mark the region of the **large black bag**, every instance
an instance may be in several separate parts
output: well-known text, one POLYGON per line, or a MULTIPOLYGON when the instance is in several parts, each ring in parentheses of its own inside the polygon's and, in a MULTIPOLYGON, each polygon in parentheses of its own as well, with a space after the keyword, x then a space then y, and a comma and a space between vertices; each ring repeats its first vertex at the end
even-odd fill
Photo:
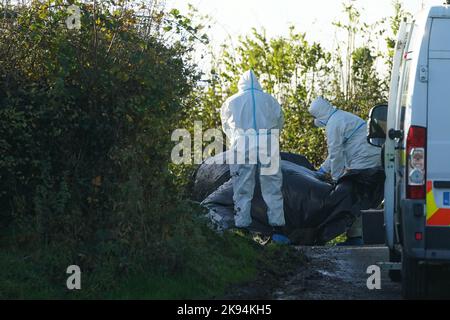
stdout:
MULTIPOLYGON (((305 157, 300 155, 282 154, 282 159, 290 159, 281 161, 281 165, 283 176, 283 186, 284 210, 286 222, 286 232, 292 241, 297 244, 312 245, 321 245, 344 233, 351 225, 362 209, 367 209, 363 206, 372 206, 381 201, 384 177, 382 169, 374 169, 354 171, 349 172, 339 180, 336 186, 320 180, 319 175, 305 157)), ((223 229, 234 228, 233 188, 228 165, 221 165, 203 164, 197 172, 194 190, 197 200, 202 201, 202 205, 209 209, 209 214, 214 223, 223 229)), ((250 229, 268 235, 272 230, 268 223, 267 208, 261 194, 258 176, 252 206, 252 213, 253 223, 250 229)), ((223 153, 216 157, 224 157, 223 153)))
MULTIPOLYGON (((226 161, 229 151, 224 153, 219 154, 214 157, 207 159, 197 170, 194 175, 195 185, 192 196, 194 200, 201 202, 214 192, 231 178, 229 166, 226 161), (209 163, 215 163, 213 164, 207 164, 209 163)), ((316 171, 309 161, 302 155, 282 152, 280 155, 282 160, 288 161, 307 168, 312 171, 316 171)))

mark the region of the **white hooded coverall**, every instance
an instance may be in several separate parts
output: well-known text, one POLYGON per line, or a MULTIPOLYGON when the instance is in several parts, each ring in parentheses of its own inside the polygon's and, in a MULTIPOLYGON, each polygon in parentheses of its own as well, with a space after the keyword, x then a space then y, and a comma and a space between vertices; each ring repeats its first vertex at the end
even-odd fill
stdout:
POLYGON ((367 169, 381 167, 381 158, 380 149, 370 145, 367 141, 366 131, 367 125, 364 120, 353 114, 335 108, 326 100, 322 98, 318 98, 313 101, 309 110, 310 114, 314 117, 316 126, 326 128, 326 132, 328 149, 328 157, 322 165, 320 171, 326 173, 330 173, 335 182, 342 177, 346 170, 367 169))
MULTIPOLYGON (((337 182, 345 173, 345 170, 368 169, 382 166, 380 149, 371 145, 367 142, 366 131, 367 125, 364 120, 353 114, 338 109, 333 106, 326 100, 322 98, 318 98, 312 102, 309 111, 314 118, 316 127, 325 127, 326 131, 328 150, 328 157, 322 165, 319 172, 331 174, 333 180, 337 182)), ((362 236, 362 218, 358 217, 346 234, 349 238, 362 236)))
MULTIPOLYGON (((284 119, 281 107, 275 98, 263 91, 253 71, 247 71, 242 76, 238 84, 239 92, 228 99, 221 108, 221 117, 223 129, 231 143, 231 149, 236 153, 240 152, 246 154, 246 160, 248 160, 249 149, 257 147, 259 153, 260 143, 252 145, 248 143, 242 144, 237 142, 247 138, 251 130, 258 137, 264 134, 269 141, 271 137, 270 131, 263 130, 282 129, 284 119), (247 150, 237 150, 243 147, 247 150)), ((256 176, 259 174, 262 195, 268 209, 267 213, 270 226, 276 227, 285 225, 282 189, 282 176, 281 167, 276 168, 275 174, 267 175, 260 174, 261 165, 258 158, 253 164, 249 161, 244 164, 229 164, 233 181, 233 197, 235 208, 235 227, 244 228, 248 227, 252 224, 251 211, 251 205, 254 193, 256 176)), ((280 158, 279 151, 275 156, 280 158)))

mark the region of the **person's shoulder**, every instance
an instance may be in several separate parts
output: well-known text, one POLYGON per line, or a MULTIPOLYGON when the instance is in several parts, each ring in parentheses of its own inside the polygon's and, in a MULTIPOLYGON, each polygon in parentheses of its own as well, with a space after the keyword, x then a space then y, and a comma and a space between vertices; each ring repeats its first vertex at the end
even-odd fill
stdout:
POLYGON ((349 118, 364 120, 362 118, 355 114, 347 111, 342 111, 345 116, 349 118))
POLYGON ((227 98, 224 102, 223 102, 221 107, 220 109, 221 113, 225 113, 229 109, 231 100, 232 97, 227 98))
POLYGON ((248 91, 240 91, 230 96, 227 100, 228 102, 232 102, 243 98, 249 94, 251 93, 248 91))
POLYGON ((341 125, 345 125, 351 119, 353 120, 360 119, 360 118, 352 113, 339 109, 338 109, 336 113, 329 119, 329 123, 331 123, 337 126, 341 125))
POLYGON ((240 97, 241 93, 237 92, 239 93, 234 94, 226 99, 223 104, 223 106, 225 106, 229 105, 234 101, 238 99, 240 97))
POLYGON ((330 118, 329 117, 328 123, 333 123, 333 124, 337 123, 341 123, 343 119, 343 118, 347 117, 347 112, 340 109, 336 109, 330 118))
POLYGON ((346 119, 346 114, 343 110, 339 110, 327 121, 326 131, 331 134, 331 133, 340 132, 342 131, 346 124, 345 117, 346 119))
POLYGON ((229 97, 224 101, 224 105, 228 104, 233 100, 235 95, 229 97))
POLYGON ((280 105, 279 101, 272 95, 268 93, 261 91, 272 103, 276 105, 280 105))

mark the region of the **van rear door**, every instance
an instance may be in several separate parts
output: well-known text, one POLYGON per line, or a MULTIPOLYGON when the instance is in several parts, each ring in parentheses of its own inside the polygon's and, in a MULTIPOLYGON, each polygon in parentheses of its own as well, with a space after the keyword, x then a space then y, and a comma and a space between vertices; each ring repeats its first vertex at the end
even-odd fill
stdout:
POLYGON ((427 230, 426 243, 427 249, 450 249, 450 19, 434 18, 432 24, 429 49, 428 84, 427 159, 427 230))

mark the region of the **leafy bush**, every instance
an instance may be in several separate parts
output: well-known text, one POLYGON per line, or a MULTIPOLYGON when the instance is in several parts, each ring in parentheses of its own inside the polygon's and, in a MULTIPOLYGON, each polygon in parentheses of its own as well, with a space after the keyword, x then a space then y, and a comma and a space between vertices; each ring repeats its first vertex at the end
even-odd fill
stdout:
POLYGON ((43 249, 57 245, 65 247, 72 253, 74 262, 79 262, 88 269, 98 265, 97 259, 121 258, 120 270, 129 268, 129 259, 137 257, 144 263, 163 264, 169 269, 182 267, 190 244, 186 239, 196 234, 192 212, 200 210, 185 204, 178 194, 168 167, 172 145, 170 138, 180 119, 181 110, 196 80, 197 74, 187 57, 191 43, 180 36, 179 40, 163 41, 160 32, 169 18, 164 12, 148 8, 149 19, 140 18, 135 10, 127 8, 127 1, 119 2, 120 6, 104 1, 97 5, 81 4, 81 30, 68 29, 65 22, 69 15, 66 1, 33 1, 29 6, 17 7, 2 16, 0 39, 0 202, 0 222, 11 231, 15 245, 33 244, 43 249))
POLYGON ((327 151, 325 137, 322 130, 315 128, 312 119, 307 110, 312 100, 318 96, 324 96, 339 108, 356 114, 367 120, 370 109, 377 104, 387 102, 388 84, 388 77, 376 67, 383 62, 389 69, 392 61, 392 52, 380 52, 379 39, 385 36, 389 46, 392 46, 392 39, 387 36, 397 31, 399 22, 404 13, 399 2, 394 0, 395 15, 389 19, 383 19, 370 25, 360 21, 360 13, 353 2, 349 1, 342 7, 346 22, 335 22, 336 31, 347 37, 348 41, 339 42, 333 50, 328 50, 319 43, 308 41, 306 33, 298 32, 294 26, 290 27, 288 36, 267 37, 264 29, 254 29, 240 37, 238 43, 225 43, 220 54, 212 56, 212 63, 207 85, 197 87, 195 91, 195 107, 186 111, 186 119, 203 121, 204 128, 220 128, 220 108, 226 98, 237 92, 237 83, 242 73, 251 68, 259 77, 264 89, 276 97, 283 107, 286 121, 281 138, 281 148, 285 151, 300 153, 306 156, 314 165, 319 166, 326 157, 327 151))

